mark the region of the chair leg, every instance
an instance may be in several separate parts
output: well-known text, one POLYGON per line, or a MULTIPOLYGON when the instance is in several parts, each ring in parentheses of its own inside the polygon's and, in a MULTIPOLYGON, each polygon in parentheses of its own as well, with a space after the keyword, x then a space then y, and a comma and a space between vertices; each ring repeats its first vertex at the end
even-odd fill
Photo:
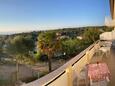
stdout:
POLYGON ((79 86, 79 78, 77 78, 77 86, 79 86))
POLYGON ((85 82, 86 86, 88 86, 88 78, 86 76, 85 82))
POLYGON ((90 80, 90 86, 92 86, 92 83, 93 85, 91 78, 90 80))
POLYGON ((85 79, 86 83, 86 86, 88 86, 88 72, 86 68, 86 81, 85 79))

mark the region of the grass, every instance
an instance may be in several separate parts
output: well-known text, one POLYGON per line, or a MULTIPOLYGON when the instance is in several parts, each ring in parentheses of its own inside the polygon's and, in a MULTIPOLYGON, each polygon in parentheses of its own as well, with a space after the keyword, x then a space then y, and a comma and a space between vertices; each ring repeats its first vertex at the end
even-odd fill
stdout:
POLYGON ((27 83, 28 83, 33 81, 39 78, 36 76, 32 76, 34 77, 29 77, 20 81, 27 83))
POLYGON ((9 80, 7 79, 0 79, 0 86, 13 86, 15 85, 11 82, 10 78, 9 80))
POLYGON ((47 72, 49 71, 44 71, 44 72, 39 73, 39 78, 44 76, 49 73, 47 72))

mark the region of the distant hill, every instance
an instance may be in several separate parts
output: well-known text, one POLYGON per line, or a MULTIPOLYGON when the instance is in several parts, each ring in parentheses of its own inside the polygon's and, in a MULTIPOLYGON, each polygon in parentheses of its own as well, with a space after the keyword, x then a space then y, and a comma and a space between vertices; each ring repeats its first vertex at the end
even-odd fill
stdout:
POLYGON ((19 33, 18 31, 17 33, 13 32, 0 32, 0 36, 4 35, 8 35, 8 36, 12 35, 13 36, 18 35, 22 35, 35 34, 37 35, 38 34, 41 32, 49 31, 62 32, 77 32, 75 33, 80 34, 85 30, 89 28, 93 28, 91 29, 95 28, 99 29, 103 31, 110 31, 114 28, 111 27, 101 26, 89 26, 85 27, 78 27, 68 28, 64 28, 53 30, 49 30, 39 31, 25 32, 20 33, 22 32, 19 33))

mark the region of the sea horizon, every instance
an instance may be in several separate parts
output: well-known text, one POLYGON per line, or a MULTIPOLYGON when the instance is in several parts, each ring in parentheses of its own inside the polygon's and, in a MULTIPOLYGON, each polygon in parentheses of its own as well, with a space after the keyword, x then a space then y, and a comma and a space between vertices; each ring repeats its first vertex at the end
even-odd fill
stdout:
POLYGON ((45 29, 47 28, 43 29, 42 28, 40 29, 27 30, 24 30, 20 31, 22 30, 18 31, 0 31, 0 35, 9 35, 21 33, 26 33, 33 32, 44 31, 57 30, 63 29, 76 28, 77 29, 78 28, 91 27, 97 27, 106 26, 104 25, 94 25, 90 26, 91 25, 87 26, 75 26, 71 27, 73 26, 67 27, 59 27, 55 28, 57 27, 53 28, 55 27, 49 28, 45 29))

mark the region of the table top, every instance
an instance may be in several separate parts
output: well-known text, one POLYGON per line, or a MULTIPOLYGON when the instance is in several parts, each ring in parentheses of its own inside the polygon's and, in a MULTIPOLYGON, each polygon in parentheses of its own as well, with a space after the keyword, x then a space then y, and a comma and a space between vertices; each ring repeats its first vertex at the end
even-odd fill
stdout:
POLYGON ((89 64, 88 67, 88 76, 92 81, 96 81, 105 80, 106 78, 110 78, 110 72, 106 63, 97 63, 95 64, 89 64))

